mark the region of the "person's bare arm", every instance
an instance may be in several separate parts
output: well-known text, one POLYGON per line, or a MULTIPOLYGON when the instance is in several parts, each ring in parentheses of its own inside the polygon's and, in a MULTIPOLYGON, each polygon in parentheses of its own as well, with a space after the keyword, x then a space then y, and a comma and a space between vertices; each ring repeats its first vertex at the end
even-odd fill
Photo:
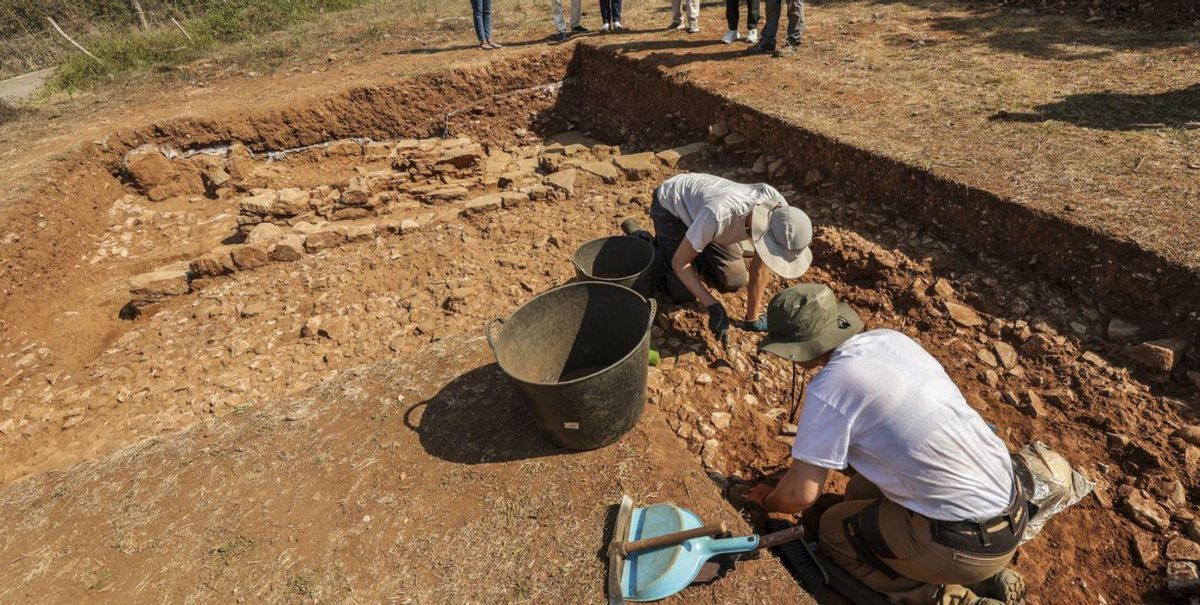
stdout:
POLYGON ((672 260, 672 269, 686 287, 706 308, 718 302, 704 286, 694 266, 693 262, 700 252, 694 249, 692 245, 688 240, 684 239, 678 247, 672 260))
POLYGON ((769 513, 797 514, 811 507, 820 495, 830 470, 800 461, 794 460, 791 466, 774 488, 763 484, 756 486, 748 496, 748 500, 756 503, 769 513))
POLYGON ((752 322, 758 318, 762 311, 762 305, 765 292, 771 273, 757 252, 751 262, 749 269, 749 282, 745 321, 752 322))

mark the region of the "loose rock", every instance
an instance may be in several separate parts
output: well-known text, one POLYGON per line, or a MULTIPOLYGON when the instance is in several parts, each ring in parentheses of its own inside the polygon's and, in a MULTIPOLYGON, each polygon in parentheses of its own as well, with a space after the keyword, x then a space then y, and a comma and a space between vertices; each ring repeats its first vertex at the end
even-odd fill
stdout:
POLYGON ((1140 344, 1130 349, 1129 354, 1132 359, 1148 369, 1161 373, 1171 373, 1186 347, 1186 342, 1174 339, 1163 339, 1161 340, 1151 341, 1140 344))
POLYGON ((961 304, 947 300, 943 302, 943 307, 953 321, 963 327, 977 327, 983 325, 983 319, 971 308, 961 304))
POLYGON ((1176 537, 1168 542, 1166 549, 1166 555, 1169 560, 1178 561, 1178 560, 1191 561, 1196 561, 1200 560, 1200 545, 1188 539, 1181 537, 1176 537))
POLYGON ((1129 494, 1124 503, 1125 512, 1137 524, 1147 529, 1161 531, 1166 530, 1170 525, 1169 515, 1165 509, 1157 503, 1145 496, 1141 491, 1135 490, 1129 494))

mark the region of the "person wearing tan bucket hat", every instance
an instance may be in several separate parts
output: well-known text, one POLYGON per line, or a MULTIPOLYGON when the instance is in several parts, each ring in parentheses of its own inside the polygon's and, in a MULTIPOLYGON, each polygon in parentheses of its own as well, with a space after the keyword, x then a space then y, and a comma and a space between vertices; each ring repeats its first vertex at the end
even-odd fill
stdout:
POLYGON ((792 451, 793 463, 775 486, 759 484, 746 497, 774 516, 799 514, 812 506, 821 494, 830 470, 855 469, 842 502, 827 509, 819 520, 819 546, 831 559, 869 587, 887 596, 892 602, 905 604, 984 605, 1024 603, 1025 584, 1019 575, 1006 568, 1022 538, 1029 512, 1006 445, 968 404, 938 361, 907 335, 888 329, 865 330, 861 317, 825 285, 806 283, 787 288, 771 300, 767 312, 768 332, 758 349, 818 371, 807 386, 792 451))
POLYGON ((730 322, 723 305, 709 292, 700 278, 699 268, 720 291, 731 292, 748 285, 746 321, 738 324, 744 329, 763 332, 768 322, 760 316, 769 271, 788 279, 798 278, 806 272, 812 261, 810 246, 813 235, 812 222, 802 210, 790 206, 779 191, 767 184, 742 184, 710 174, 689 173, 668 178, 654 192, 650 212, 655 231, 653 239, 666 281, 665 289, 674 302, 683 303, 699 299, 709 312, 709 327, 720 342, 725 342, 730 322), (740 243, 752 242, 754 252, 748 269, 740 243))

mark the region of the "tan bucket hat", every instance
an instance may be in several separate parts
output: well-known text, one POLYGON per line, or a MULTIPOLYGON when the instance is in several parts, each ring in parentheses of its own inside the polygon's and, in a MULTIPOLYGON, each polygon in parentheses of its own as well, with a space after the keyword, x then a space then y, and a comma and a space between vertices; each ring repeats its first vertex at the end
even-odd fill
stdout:
POLYGON ((751 219, 751 240, 756 251, 766 265, 775 273, 786 279, 794 279, 803 275, 811 265, 812 253, 810 248, 813 232, 811 220, 801 209, 790 207, 778 191, 767 185, 762 185, 768 196, 753 209, 751 219))

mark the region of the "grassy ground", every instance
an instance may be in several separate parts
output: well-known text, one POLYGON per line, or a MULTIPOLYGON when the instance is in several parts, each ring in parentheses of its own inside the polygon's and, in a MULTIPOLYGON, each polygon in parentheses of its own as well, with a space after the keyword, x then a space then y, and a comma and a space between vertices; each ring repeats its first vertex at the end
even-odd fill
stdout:
MULTIPOLYGON (((106 85, 123 84, 150 76, 187 76, 180 66, 205 61, 244 63, 251 70, 271 69, 279 59, 329 47, 330 37, 341 45, 387 41, 396 22, 433 31, 471 31, 469 5, 428 0, 265 0, 257 1, 223 0, 208 4, 208 10, 181 21, 178 27, 168 19, 145 31, 132 26, 103 26, 77 37, 99 61, 71 49, 60 60, 58 72, 48 86, 48 93, 64 92, 71 93, 106 85)), ((506 27, 519 26, 530 14, 545 18, 541 4, 533 0, 501 0, 496 2, 497 26, 506 27)), ((18 62, 0 69, 1 75, 13 75, 28 66, 18 62)), ((66 45, 60 38, 50 42, 66 45)))

